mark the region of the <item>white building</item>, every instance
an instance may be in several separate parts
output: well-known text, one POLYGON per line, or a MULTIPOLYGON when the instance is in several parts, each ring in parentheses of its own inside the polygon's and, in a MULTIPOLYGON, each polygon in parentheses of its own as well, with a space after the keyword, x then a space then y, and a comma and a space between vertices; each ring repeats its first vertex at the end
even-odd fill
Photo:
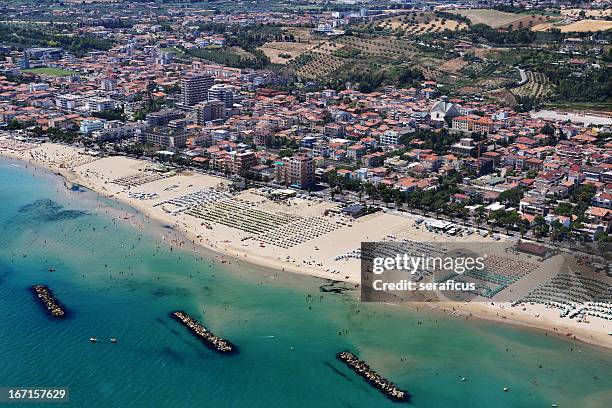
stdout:
POLYGON ((112 99, 101 97, 91 97, 86 100, 85 105, 85 110, 89 112, 98 112, 107 111, 115 109, 116 105, 112 99))
POLYGON ((117 82, 115 79, 109 78, 105 78, 101 80, 100 86, 101 90, 108 92, 116 91, 117 87, 117 82))
POLYGON ((460 115, 460 107, 454 103, 448 102, 446 97, 442 97, 441 100, 436 102, 432 107, 430 111, 430 117, 432 121, 437 122, 443 122, 448 118, 452 118, 460 115))
POLYGON ((104 129, 104 125, 106 121, 101 119, 97 119, 99 120, 85 120, 81 121, 80 126, 80 133, 85 134, 83 135, 88 135, 96 131, 104 129))
POLYGON ((147 122, 141 121, 134 123, 124 123, 120 121, 109 121, 104 124, 104 128, 93 132, 92 135, 97 141, 104 141, 128 139, 135 137, 140 137, 141 133, 148 127, 147 122))
POLYGON ((83 101, 81 95, 66 94, 64 95, 59 95, 56 99, 56 108, 64 110, 73 110, 83 105, 83 101))
POLYGON ((29 86, 29 91, 32 92, 44 91, 49 89, 49 85, 46 83, 30 83, 29 86))
POLYGON ((211 132, 211 134, 213 142, 216 142, 225 140, 229 140, 229 133, 227 130, 221 129, 216 129, 211 132))
POLYGON ((230 85, 221 84, 217 84, 210 87, 208 91, 208 101, 212 101, 214 100, 223 102, 226 108, 231 108, 233 105, 234 88, 230 85))
POLYGON ((399 135, 397 131, 391 130, 387 130, 387 131, 383 133, 380 137, 380 141, 381 145, 398 145, 399 143, 399 135))

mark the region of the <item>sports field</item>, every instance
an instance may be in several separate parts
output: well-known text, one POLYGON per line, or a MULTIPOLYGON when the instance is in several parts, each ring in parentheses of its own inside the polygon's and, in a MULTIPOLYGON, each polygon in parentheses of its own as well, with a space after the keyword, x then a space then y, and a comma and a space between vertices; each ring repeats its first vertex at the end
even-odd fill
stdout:
POLYGON ((43 67, 39 68, 23 69, 22 72, 25 73, 32 73, 40 75, 57 76, 55 77, 67 76, 78 73, 76 71, 72 71, 60 68, 52 67, 43 67))

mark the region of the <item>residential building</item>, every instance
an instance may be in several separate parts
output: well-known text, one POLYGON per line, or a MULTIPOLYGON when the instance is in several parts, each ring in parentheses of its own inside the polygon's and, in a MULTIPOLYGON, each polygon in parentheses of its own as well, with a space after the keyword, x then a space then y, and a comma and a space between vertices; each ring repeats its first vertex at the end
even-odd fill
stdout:
POLYGON ((104 129, 104 127, 105 121, 100 119, 98 120, 85 120, 81 121, 79 130, 81 134, 88 135, 96 131, 104 129))
POLYGON ((275 163, 275 177, 276 181, 292 186, 304 189, 308 188, 314 185, 314 162, 312 158, 302 154, 284 158, 283 160, 275 163))
POLYGON ((225 108, 231 108, 233 105, 234 94, 233 87, 229 85, 221 84, 217 84, 210 87, 208 91, 208 101, 220 101, 224 103, 225 108))
POLYGON ((200 102, 208 100, 208 92, 214 83, 214 79, 212 76, 204 74, 191 74, 183 77, 181 80, 181 103, 186 106, 192 106, 200 102))
POLYGON ((398 145, 399 143, 399 134, 397 131, 391 130, 386 130, 380 137, 380 141, 381 145, 398 145))
POLYGON ((163 127, 159 128, 153 128, 141 133, 140 140, 143 143, 149 143, 165 149, 184 148, 187 144, 188 134, 182 130, 172 129, 163 127))
POLYGON ((459 156, 466 157, 474 157, 476 150, 477 146, 475 146, 473 139, 469 138, 461 138, 459 142, 451 146, 451 152, 459 156))
POLYGON ((198 103, 194 108, 196 115, 196 124, 203 125, 211 121, 224 118, 225 110, 225 105, 222 101, 211 100, 213 101, 202 102, 198 103))
POLYGON ((86 111, 91 112, 100 112, 113 110, 116 106, 114 101, 112 99, 100 97, 92 97, 87 99, 86 99, 84 107, 86 111))
POLYGON ((57 108, 63 110, 74 110, 79 107, 83 105, 83 98, 79 95, 67 94, 57 96, 55 100, 57 108))
POLYGON ((144 130, 149 126, 144 121, 133 123, 124 123, 116 120, 114 121, 109 121, 104 123, 104 128, 99 130, 93 131, 92 137, 98 141, 114 141, 128 139, 135 137, 139 137, 144 130))

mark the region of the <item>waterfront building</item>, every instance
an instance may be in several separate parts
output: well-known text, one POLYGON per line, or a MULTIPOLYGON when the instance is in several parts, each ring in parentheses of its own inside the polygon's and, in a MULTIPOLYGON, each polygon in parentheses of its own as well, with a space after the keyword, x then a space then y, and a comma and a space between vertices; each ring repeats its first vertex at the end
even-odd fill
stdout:
POLYGON ((299 154, 294 156, 284 158, 280 161, 275 163, 275 180, 286 185, 294 186, 299 188, 306 189, 314 185, 314 162, 312 158, 303 154, 299 154))

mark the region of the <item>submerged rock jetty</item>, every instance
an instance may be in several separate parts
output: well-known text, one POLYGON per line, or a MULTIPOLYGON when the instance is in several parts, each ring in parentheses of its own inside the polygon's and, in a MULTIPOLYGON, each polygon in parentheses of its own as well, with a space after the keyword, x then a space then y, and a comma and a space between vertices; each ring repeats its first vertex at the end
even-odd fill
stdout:
POLYGON ((175 311, 170 315, 188 328, 209 347, 221 353, 231 353, 236 351, 235 347, 232 343, 217 336, 209 331, 196 320, 183 311, 175 311))
POLYGON ((35 285, 30 288, 36 295, 44 307, 48 310, 50 314, 54 317, 60 318, 65 317, 66 313, 63 307, 55 298, 52 291, 44 285, 35 285))
POLYGON ((358 359, 356 356, 349 352, 344 351, 337 354, 336 357, 343 362, 356 373, 368 381, 372 385, 377 388, 389 398, 395 401, 409 401, 410 395, 405 391, 401 390, 391 382, 381 376, 373 370, 363 361, 358 359))

